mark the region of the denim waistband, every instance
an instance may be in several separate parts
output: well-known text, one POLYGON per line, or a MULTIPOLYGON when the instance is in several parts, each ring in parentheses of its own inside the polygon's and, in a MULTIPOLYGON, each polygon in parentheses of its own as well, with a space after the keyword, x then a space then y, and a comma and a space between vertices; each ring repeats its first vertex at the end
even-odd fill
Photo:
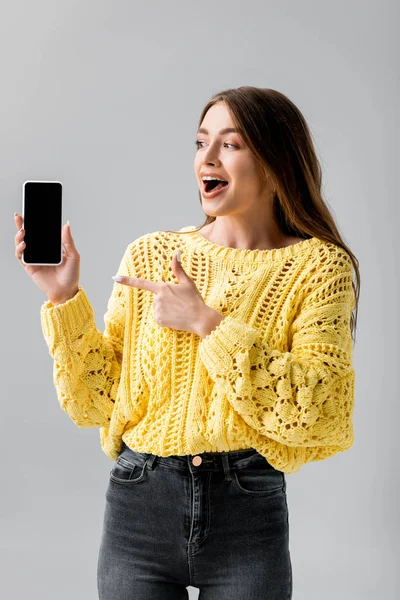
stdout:
POLYGON ((172 455, 164 457, 131 449, 123 442, 122 449, 117 460, 121 459, 132 465, 145 466, 152 470, 156 464, 161 464, 167 467, 175 469, 191 471, 214 470, 226 470, 227 467, 243 468, 259 459, 269 465, 268 461, 258 451, 253 448, 223 452, 206 452, 197 454, 179 455, 172 455), (197 460, 193 462, 194 457, 201 457, 201 462, 197 460))

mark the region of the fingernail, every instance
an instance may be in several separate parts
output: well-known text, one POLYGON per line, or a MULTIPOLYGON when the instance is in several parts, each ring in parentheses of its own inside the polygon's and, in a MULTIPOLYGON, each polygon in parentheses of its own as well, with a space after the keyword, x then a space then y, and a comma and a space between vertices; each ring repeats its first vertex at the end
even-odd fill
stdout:
POLYGON ((121 276, 115 275, 117 276, 112 276, 112 278, 113 280, 118 282, 122 281, 122 276, 121 276))
POLYGON ((67 224, 68 225, 70 225, 70 221, 68 219, 67 224))
POLYGON ((181 260, 181 252, 179 248, 177 251, 177 260, 180 264, 181 260))

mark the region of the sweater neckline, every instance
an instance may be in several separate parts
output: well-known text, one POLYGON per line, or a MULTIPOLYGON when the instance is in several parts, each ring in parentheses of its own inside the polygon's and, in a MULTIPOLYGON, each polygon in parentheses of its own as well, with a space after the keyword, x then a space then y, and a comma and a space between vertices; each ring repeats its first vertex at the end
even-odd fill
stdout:
POLYGON ((285 247, 261 250, 241 249, 220 245, 210 241, 199 232, 197 226, 189 226, 181 229, 181 231, 190 231, 191 235, 187 234, 184 236, 192 247, 201 250, 214 258, 221 259, 225 262, 233 261, 234 262, 263 262, 284 260, 302 254, 308 253, 315 246, 322 241, 318 237, 313 237, 302 239, 300 241, 285 247))

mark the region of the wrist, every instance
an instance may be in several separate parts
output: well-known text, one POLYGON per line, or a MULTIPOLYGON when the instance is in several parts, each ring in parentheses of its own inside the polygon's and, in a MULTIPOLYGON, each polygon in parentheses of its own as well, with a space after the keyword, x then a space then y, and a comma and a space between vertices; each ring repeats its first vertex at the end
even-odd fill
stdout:
POLYGON ((211 307, 207 306, 199 323, 197 330, 198 335, 203 339, 209 335, 220 323, 224 318, 220 313, 211 307))
POLYGON ((78 287, 73 293, 68 295, 63 298, 61 298, 53 299, 49 298, 50 302, 55 306, 60 305, 58 304, 63 304, 74 297, 77 293, 78 293, 79 289, 78 287))

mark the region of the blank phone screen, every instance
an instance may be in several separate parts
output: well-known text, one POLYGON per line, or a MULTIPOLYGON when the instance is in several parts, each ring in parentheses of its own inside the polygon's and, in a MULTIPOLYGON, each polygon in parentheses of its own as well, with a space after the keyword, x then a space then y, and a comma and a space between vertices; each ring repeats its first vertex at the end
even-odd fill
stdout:
POLYGON ((61 237, 62 221, 62 183, 57 181, 26 181, 23 186, 23 226, 25 230, 24 240, 26 244, 23 253, 23 260, 29 264, 60 264, 62 257, 62 241, 61 237))

